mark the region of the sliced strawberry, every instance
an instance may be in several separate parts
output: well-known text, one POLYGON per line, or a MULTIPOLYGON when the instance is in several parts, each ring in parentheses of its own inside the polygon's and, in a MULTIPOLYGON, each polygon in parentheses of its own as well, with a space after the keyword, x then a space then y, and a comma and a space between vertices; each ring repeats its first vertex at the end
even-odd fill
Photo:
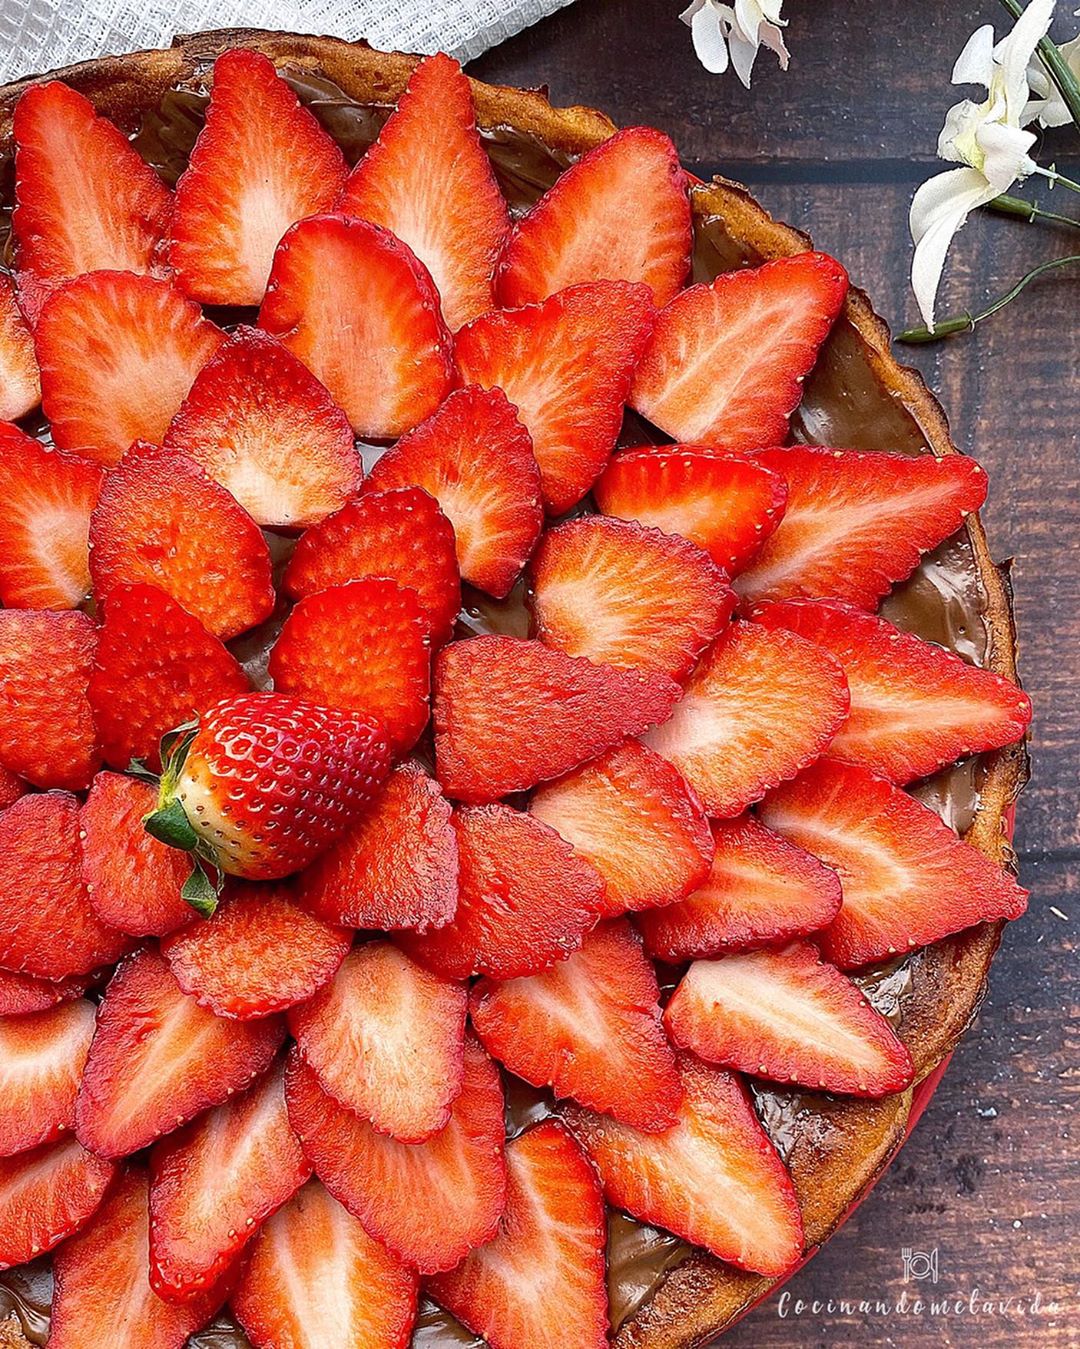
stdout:
POLYGON ((440 974, 457 979, 483 973, 501 980, 536 973, 580 947, 583 934, 594 926, 603 904, 603 883, 593 867, 575 855, 569 845, 541 821, 503 805, 458 809, 454 817, 460 864, 458 903, 453 922, 444 927, 422 935, 409 932, 399 933, 398 942, 411 955, 440 974))
POLYGON ((386 577, 416 592, 436 646, 450 639, 461 605, 461 589, 456 555, 454 529, 434 498, 416 486, 388 491, 368 490, 300 537, 285 573, 284 586, 293 598, 300 599, 326 588, 375 576, 386 577))
POLYGON ((839 872, 843 895, 842 910, 817 939, 826 958, 843 969, 855 968, 935 941, 980 922, 1019 918, 1026 908, 1027 895, 1002 868, 956 837, 931 810, 863 767, 824 760, 769 796, 762 807, 762 821, 839 872))
POLYGON ((262 300, 277 244, 288 228, 301 218, 329 209, 344 180, 346 168, 342 152, 276 71, 269 58, 253 50, 235 49, 221 54, 214 63, 213 84, 205 121, 176 190, 176 202, 170 232, 169 259, 185 292, 204 304, 256 305, 262 300))
POLYGON ((71 609, 80 605, 89 593, 88 534, 90 517, 104 477, 101 468, 41 444, 15 427, 0 422, 0 492, 5 506, 0 518, 0 601, 9 608, 71 609))
POLYGON ((14 773, 0 765, 0 811, 5 810, 29 790, 28 784, 14 773))
POLYGON ((212 916, 165 937, 160 947, 180 988, 216 1016, 244 1020, 264 1017, 305 1001, 331 980, 351 947, 351 933, 324 923, 299 906, 287 884, 234 883, 212 916))
POLYGON ((105 118, 98 116, 89 100, 62 82, 50 82, 29 87, 16 104, 13 126, 15 146, 16 204, 11 223, 16 241, 22 303, 35 317, 48 293, 64 282, 88 272, 106 269, 142 274, 158 270, 157 253, 172 204, 172 196, 153 169, 144 162, 123 133, 105 118))
POLYGON ((439 314, 439 296, 429 274, 407 246, 386 231, 364 221, 320 214, 301 221, 287 232, 278 247, 259 318, 260 326, 279 337, 311 370, 347 414, 355 432, 361 437, 394 438, 433 414, 452 384, 451 337, 439 314))
POLYGON ((687 1055, 679 1064, 685 1094, 676 1125, 662 1134, 649 1134, 573 1106, 566 1107, 566 1119, 599 1170, 608 1202, 642 1221, 657 1225, 739 1267, 775 1277, 788 1272, 802 1255, 804 1236, 799 1208, 790 1176, 757 1118, 743 1082, 734 1074, 699 1063, 687 1055))
POLYGON ((8 609, 0 612, 0 761, 7 770, 42 788, 59 787, 75 790, 87 787, 100 761, 87 689, 95 648, 95 631, 92 619, 80 612, 58 613, 36 610, 8 609))
POLYGON ((571 1343, 576 1349, 602 1349, 609 1344, 605 1252, 607 1229, 602 1195, 593 1167, 561 1122, 547 1119, 508 1144, 506 1211, 498 1235, 483 1247, 470 1253, 458 1268, 429 1281, 432 1296, 493 1349, 559 1349, 571 1343))
POLYGON ((331 983, 289 1014, 289 1027, 307 1064, 314 1070, 323 1089, 379 1131, 407 1143, 421 1143, 446 1126, 463 1081, 463 1052, 467 999, 465 987, 424 970, 387 941, 374 941, 354 948, 331 983))
POLYGON ((851 695, 851 712, 831 744, 830 757, 864 765, 902 785, 967 755, 1008 745, 1021 738, 1031 721, 1031 700, 1015 683, 991 671, 975 668, 950 652, 895 627, 886 620, 842 604, 795 600, 761 605, 753 617, 764 626, 793 631, 830 651, 843 666, 851 695))
POLYGON ((218 1283, 259 1226, 296 1192, 312 1174, 290 1124, 286 1108, 282 1068, 280 1064, 257 1083, 156 1145, 150 1157, 149 1279, 156 1293, 170 1302, 187 1303, 218 1283))
POLYGON ((143 820, 157 808, 157 793, 147 782, 115 773, 101 772, 95 778, 79 816, 82 876, 90 905, 103 923, 134 936, 159 936, 187 923, 195 915, 180 893, 191 866, 183 854, 157 841, 145 830, 143 820))
POLYGON ((434 497, 454 528, 457 560, 462 578, 499 599, 509 592, 541 533, 543 521, 539 474, 529 434, 517 419, 516 412, 500 390, 470 387, 453 392, 434 415, 402 439, 378 461, 371 473, 370 484, 383 489, 416 484, 434 497))
POLYGON ((760 550, 765 540, 775 531, 784 513, 787 490, 783 479, 754 460, 697 446, 655 446, 628 450, 615 456, 594 487, 595 500, 602 512, 690 540, 709 553, 714 563, 730 575, 740 572, 760 550))
POLYGON ((0 274, 0 419, 11 421, 23 416, 38 405, 41 396, 39 372, 31 333, 17 302, 13 279, 8 273, 0 274))
POLYGON ((198 1300, 183 1306, 161 1300, 153 1290, 148 1277, 148 1189, 145 1168, 135 1165, 121 1176, 86 1227, 54 1256, 55 1285, 49 1339, 51 1349, 85 1349, 89 1345, 121 1344, 127 1349, 183 1349, 187 1339, 210 1319, 222 1299, 215 1290, 206 1290, 198 1300))
POLYGON ((555 830, 583 858, 597 869, 605 883, 604 913, 611 915, 672 904, 694 892, 707 879, 714 849, 712 837, 701 806, 683 778, 666 760, 631 739, 554 783, 539 787, 530 804, 530 812, 555 830))
POLYGON ((403 241, 428 269, 439 294, 445 321, 452 331, 494 307, 492 276, 509 228, 507 206, 496 182, 489 159, 477 134, 471 89, 457 62, 441 53, 419 63, 378 138, 354 169, 336 206, 340 212, 380 225, 403 241))
POLYGON ((747 602, 804 597, 842 600, 863 608, 874 608, 893 583, 906 579, 917 566, 923 552, 930 551, 960 527, 967 515, 981 507, 987 492, 986 474, 974 460, 961 456, 908 455, 798 446, 765 450, 753 458, 784 477, 788 487, 788 504, 782 523, 750 567, 737 580, 736 589, 747 602))
POLYGON ((153 585, 117 585, 109 589, 88 691, 105 761, 124 770, 136 758, 156 772, 160 769, 159 742, 165 733, 195 718, 221 699, 250 690, 248 679, 232 654, 172 597, 153 585))
POLYGON ((664 1023, 674 1043, 703 1059, 781 1083, 792 1083, 824 1091, 873 1098, 906 1088, 913 1078, 911 1055, 894 1033, 887 1020, 868 1003, 859 988, 833 966, 823 963, 815 946, 799 941, 780 950, 763 950, 695 961, 679 983, 664 1013, 664 1023))
POLYGON ((647 734, 645 742, 675 765, 702 799, 709 814, 732 818, 761 798, 766 790, 792 777, 823 753, 849 712, 848 691, 841 666, 827 651, 791 633, 772 632, 746 622, 730 627, 698 665, 670 719, 647 734))
POLYGON ((185 453, 230 492, 260 526, 283 529, 302 529, 337 511, 360 486, 363 472, 348 419, 315 377, 286 347, 264 331, 240 326, 201 370, 187 397, 165 434, 164 447, 185 453))
POLYGON ((636 920, 648 952, 656 958, 673 963, 735 949, 771 944, 814 932, 832 922, 841 908, 841 887, 836 873, 816 858, 761 825, 751 814, 732 820, 715 820, 710 822, 716 850, 708 879, 683 902, 641 913, 636 920))
POLYGON ((346 836, 302 872, 297 881, 300 900, 325 921, 365 929, 390 930, 407 927, 421 932, 445 926, 455 915, 458 891, 458 849, 451 808, 436 782, 417 763, 405 762, 392 770, 383 793, 346 836))
POLYGON ((224 339, 223 332, 203 317, 198 306, 185 298, 171 283, 128 272, 94 272, 67 283, 45 303, 36 328, 36 351, 41 370, 42 404, 57 446, 108 466, 115 465, 136 439, 159 443, 191 387, 194 378, 224 339))
POLYGON ((431 681, 431 640, 426 618, 415 591, 387 579, 370 577, 311 594, 293 608, 270 655, 269 670, 276 691, 291 694, 318 704, 367 713, 379 720, 394 755, 409 751, 428 722, 431 681))
POLYGON ((267 1069, 283 1039, 284 1025, 277 1018, 248 1023, 217 1018, 182 992, 163 956, 150 948, 134 953, 118 967, 106 990, 76 1106, 76 1135, 98 1155, 115 1157, 134 1153, 245 1087, 267 1069))
POLYGON ((7 1158, 0 1158, 0 1270, 23 1264, 47 1252, 84 1225, 99 1206, 117 1170, 115 1163, 87 1153, 73 1137, 7 1158))
POLYGON ((788 419, 800 400, 802 384, 845 301, 849 282, 842 265, 825 254, 809 252, 772 260, 759 267, 725 273, 709 284, 698 284, 676 296, 659 315, 652 338, 637 367, 630 400, 635 409, 674 439, 744 450, 783 442, 787 437, 788 419))
POLYGON ((275 603, 269 550, 256 524, 225 490, 206 476, 198 465, 184 455, 139 443, 126 454, 121 465, 108 476, 91 519, 91 573, 98 598, 108 607, 110 593, 117 585, 151 584, 166 592, 215 635, 225 639, 258 624, 272 612, 275 603))
POLYGON ((544 505, 553 515, 566 511, 584 496, 608 461, 620 429, 632 374, 654 325, 654 311, 647 287, 618 281, 602 281, 563 290, 540 304, 483 315, 459 331, 454 354, 462 383, 502 389, 530 434, 541 477, 544 505))
POLYGON ((91 907, 80 875, 79 802, 67 793, 51 792, 25 796, 0 815, 0 892, 11 897, 4 923, 0 927, 0 967, 48 980, 64 980, 73 975, 85 974, 112 962, 132 946, 129 937, 99 921, 91 907))
POLYGON ((497 287, 501 306, 512 307, 540 301, 571 285, 605 279, 649 284, 655 305, 662 308, 679 292, 689 270, 692 239, 688 181, 670 137, 650 127, 629 127, 618 132, 577 160, 517 225, 507 245, 499 271, 497 287))
POLYGON ((440 653, 435 666, 434 722, 438 777, 448 795, 469 802, 491 801, 559 776, 666 717, 679 696, 678 686, 666 676, 595 665, 530 640, 498 636, 483 636, 452 644, 440 653))
POLYGON ((95 1008, 91 1002, 81 999, 60 1004, 35 1014, 0 1019, 0 1089, 4 1106, 0 1116, 0 1157, 24 1151, 54 1140, 73 1127, 76 1093, 93 1032, 95 1008))
POLYGON ((539 1087, 551 1087, 557 1097, 567 1097, 637 1128, 656 1132, 674 1125, 682 1091, 672 1051, 660 1022, 658 982, 651 962, 643 955, 640 938, 625 920, 600 925, 585 937, 580 949, 541 974, 500 983, 485 979, 475 984, 470 997, 471 1022, 486 1049, 516 1075, 539 1087))
POLYGON ((348 1346, 352 1349, 407 1349, 417 1312, 418 1277, 365 1232, 360 1223, 317 1181, 312 1181, 267 1222, 255 1239, 231 1300, 232 1309, 255 1349, 301 1349, 305 1346, 348 1346))
POLYGON ((572 520, 547 533, 531 565, 532 601, 539 639, 574 656, 584 656, 596 663, 649 670, 681 680, 689 673, 702 651, 728 622, 736 601, 725 577, 704 552, 686 540, 623 521, 591 516, 572 520))
POLYGON ((369 1233, 404 1261, 426 1274, 453 1268, 469 1251, 494 1236, 505 1201, 505 1173, 503 1094, 497 1069, 475 1039, 466 1037, 463 1086, 453 1105, 448 1125, 423 1143, 405 1144, 378 1132, 323 1091, 314 1072, 293 1049, 286 1067, 286 1094, 291 1122, 317 1174, 331 1193, 362 1222, 369 1233))
POLYGON ((23 1016, 33 1014, 80 997, 87 987, 88 978, 76 977, 55 981, 41 979, 31 976, 0 969, 0 1016, 23 1016))

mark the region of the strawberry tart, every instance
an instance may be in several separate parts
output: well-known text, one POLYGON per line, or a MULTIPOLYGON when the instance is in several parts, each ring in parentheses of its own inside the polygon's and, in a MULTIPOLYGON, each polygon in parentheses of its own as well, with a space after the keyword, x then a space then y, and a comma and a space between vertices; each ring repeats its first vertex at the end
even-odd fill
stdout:
POLYGON ((1025 910, 1007 842, 1006 814, 1024 779, 1029 702, 1017 684, 1007 575, 993 565, 978 517, 987 475, 951 445, 943 414, 837 261, 768 216, 734 183, 690 180, 665 134, 470 80, 444 55, 422 61, 325 39, 233 31, 25 81, 0 95, 5 260, 0 285, 0 975, 0 1334, 3 1349, 407 1349, 690 1349, 710 1341, 824 1241, 902 1143, 916 1085, 950 1052, 976 1010, 1003 923, 1025 910))

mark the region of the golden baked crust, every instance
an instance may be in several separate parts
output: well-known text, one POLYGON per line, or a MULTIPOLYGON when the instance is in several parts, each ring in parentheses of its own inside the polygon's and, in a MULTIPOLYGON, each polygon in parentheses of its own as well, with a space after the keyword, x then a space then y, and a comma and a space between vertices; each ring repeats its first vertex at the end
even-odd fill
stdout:
MULTIPOLYGON (((392 104, 402 90, 417 59, 331 39, 235 29, 178 38, 171 49, 104 58, 52 73, 82 91, 105 114, 129 130, 178 82, 198 86, 215 56, 230 46, 250 46, 282 65, 323 75, 359 102, 392 104)), ((831 1109, 826 1120, 802 1131, 788 1159, 812 1244, 821 1244, 885 1167, 904 1138, 912 1100, 909 1092, 875 1102, 846 1101, 831 1109)), ((735 1270, 703 1254, 696 1254, 670 1273, 658 1292, 615 1336, 614 1349, 691 1349, 705 1344, 768 1290, 771 1281, 735 1270)), ((917 963, 902 1032, 922 1078, 951 1051, 976 1012, 1000 934, 1000 924, 968 931, 931 947, 917 963)), ((529 133, 554 150, 576 156, 607 138, 616 128, 602 113, 582 107, 554 108, 541 93, 472 82, 478 121, 484 127, 506 126, 529 133)), ((945 414, 917 372, 900 364, 891 353, 889 332, 862 291, 851 289, 845 315, 854 328, 884 397, 898 401, 918 425, 930 449, 938 455, 955 454, 945 414)), ((693 191, 695 215, 722 219, 725 231, 751 253, 770 258, 807 249, 809 237, 770 217, 739 184, 720 178, 693 191)), ((988 756, 976 814, 966 838, 990 858, 1007 864, 1011 857, 1006 815, 1026 776, 1026 753, 1021 745, 988 756)), ((994 565, 980 520, 972 516, 966 524, 984 597, 990 667, 1015 679, 1015 637, 1007 575, 994 565)), ((9 150, 14 102, 35 77, 0 89, 0 150, 9 150)), ((28 1347, 19 1334, 0 1343, 28 1347)))

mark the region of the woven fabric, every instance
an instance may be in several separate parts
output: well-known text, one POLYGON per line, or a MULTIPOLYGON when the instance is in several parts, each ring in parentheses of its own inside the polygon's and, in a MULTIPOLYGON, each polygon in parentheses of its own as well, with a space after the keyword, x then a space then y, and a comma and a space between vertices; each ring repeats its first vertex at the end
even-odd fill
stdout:
POLYGON ((0 83, 97 56, 168 45, 175 33, 239 26, 368 40, 376 48, 428 54, 443 49, 465 62, 563 6, 572 0, 77 0, 0 0, 0 83))

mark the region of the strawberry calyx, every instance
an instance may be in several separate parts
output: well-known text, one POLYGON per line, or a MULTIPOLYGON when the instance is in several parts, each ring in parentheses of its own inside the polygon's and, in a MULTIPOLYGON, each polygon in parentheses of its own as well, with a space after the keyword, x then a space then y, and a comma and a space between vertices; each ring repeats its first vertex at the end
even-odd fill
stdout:
POLYGON ((216 910, 224 882, 224 876, 209 845, 196 833, 176 792, 176 786, 199 727, 198 719, 183 724, 162 736, 160 750, 163 770, 159 778, 137 761, 132 761, 129 772, 156 785, 158 789, 158 807, 143 820, 144 827, 151 836, 168 846, 188 853, 193 867, 181 889, 181 898, 202 916, 210 917, 216 910))

